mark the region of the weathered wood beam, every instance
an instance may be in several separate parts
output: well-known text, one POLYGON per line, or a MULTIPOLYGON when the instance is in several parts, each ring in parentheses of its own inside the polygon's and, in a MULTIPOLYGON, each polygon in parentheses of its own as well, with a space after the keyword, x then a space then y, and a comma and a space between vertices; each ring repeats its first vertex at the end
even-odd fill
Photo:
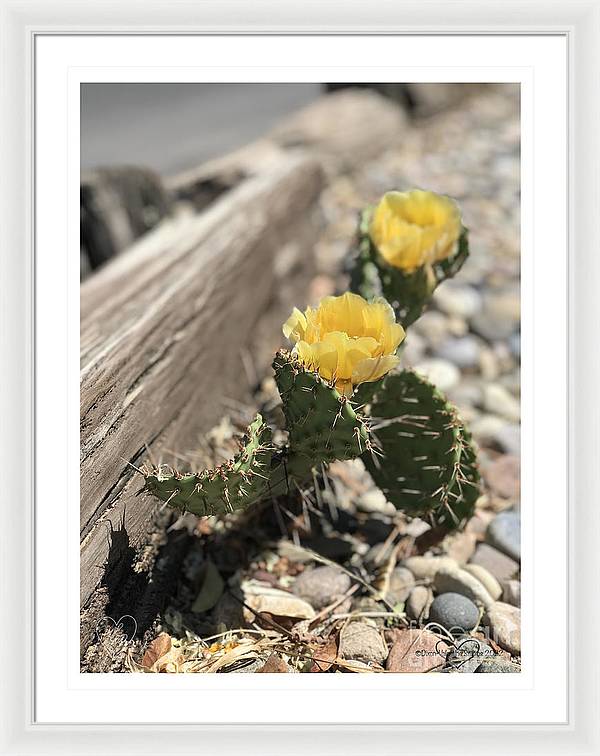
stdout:
POLYGON ((181 453, 198 447, 201 436, 223 415, 223 401, 229 398, 243 399, 249 395, 249 382, 242 368, 242 352, 249 349, 259 374, 263 374, 280 339, 280 324, 291 307, 304 297, 307 273, 311 266, 313 244, 319 231, 318 200, 323 181, 319 164, 310 158, 281 154, 219 198, 201 214, 189 214, 164 222, 81 286, 81 602, 83 608, 106 576, 112 531, 124 527, 131 547, 143 545, 151 531, 156 505, 147 495, 137 496, 142 481, 133 468, 147 457, 146 444, 156 452, 171 449, 181 453))

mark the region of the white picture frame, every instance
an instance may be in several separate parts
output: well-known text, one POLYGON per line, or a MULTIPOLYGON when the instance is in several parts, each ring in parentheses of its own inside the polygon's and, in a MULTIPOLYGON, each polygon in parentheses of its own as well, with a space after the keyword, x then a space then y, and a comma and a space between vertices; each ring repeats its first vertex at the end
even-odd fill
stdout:
POLYGON ((467 746, 487 753, 552 754, 595 754, 600 747, 598 686, 599 666, 592 635, 599 614, 595 576, 599 575, 600 563, 596 541, 600 523, 593 497, 598 488, 598 409, 593 396, 600 379, 591 326, 598 322, 597 298, 600 270, 596 252, 600 241, 597 221, 600 114, 599 54, 600 4, 594 0, 575 2, 435 2, 317 3, 308 7, 295 4, 229 2, 121 4, 2 1, 2 167, 2 300, 1 345, 5 366, 0 412, 3 468, 6 472, 2 495, 1 572, 3 626, 7 632, 3 656, 1 752, 6 754, 165 753, 296 753, 360 754, 369 753, 462 753, 467 746), (568 526, 566 534, 569 556, 567 628, 569 663, 566 717, 561 722, 521 724, 391 724, 282 724, 217 724, 36 722, 34 697, 35 643, 34 578, 37 570, 34 531, 36 492, 35 478, 36 368, 34 353, 36 231, 35 226, 34 58, 36 36, 94 34, 256 34, 507 35, 557 35, 566 39, 568 54, 568 324, 568 526))

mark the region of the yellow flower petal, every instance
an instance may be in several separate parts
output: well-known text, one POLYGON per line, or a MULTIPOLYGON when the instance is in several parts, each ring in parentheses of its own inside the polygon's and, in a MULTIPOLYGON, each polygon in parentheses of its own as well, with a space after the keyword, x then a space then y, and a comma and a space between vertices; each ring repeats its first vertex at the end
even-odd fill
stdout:
POLYGON ((345 395, 351 395, 355 386, 360 382, 377 380, 398 363, 394 353, 405 335, 403 327, 396 323, 393 310, 383 298, 369 303, 357 294, 348 293, 338 297, 325 297, 316 309, 307 308, 304 314, 295 309, 284 326, 284 333, 295 342, 294 352, 307 369, 318 371, 324 380, 334 383, 339 391, 345 395))
POLYGON ((369 230, 370 237, 384 259, 392 266, 411 272, 425 264, 429 264, 445 259, 453 253, 462 229, 460 210, 455 202, 449 197, 430 192, 415 189, 407 192, 387 192, 375 208, 369 230))
POLYGON ((284 324, 282 328, 285 337, 298 341, 304 338, 307 326, 307 320, 305 316, 298 308, 294 307, 292 313, 284 324))
POLYGON ((378 357, 365 359, 357 363, 352 374, 351 380, 353 384, 357 385, 364 382, 372 382, 377 380, 382 377, 395 367, 401 360, 395 355, 386 355, 378 357))

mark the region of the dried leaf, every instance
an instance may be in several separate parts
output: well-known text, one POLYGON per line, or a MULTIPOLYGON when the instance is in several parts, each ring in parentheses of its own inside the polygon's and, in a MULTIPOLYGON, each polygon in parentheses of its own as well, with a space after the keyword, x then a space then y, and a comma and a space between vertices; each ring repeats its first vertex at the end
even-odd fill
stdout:
POLYGON ((167 633, 163 632, 158 635, 149 645, 145 651, 141 664, 144 668, 151 668, 158 660, 169 652, 171 648, 171 636, 167 633))
POLYGON ((265 663, 263 667, 257 670, 256 673, 289 673, 289 668, 285 661, 277 653, 272 653, 265 663))
POLYGON ((327 672, 338 658, 338 638, 334 635, 330 635, 325 644, 316 647, 314 652, 313 663, 310 669, 311 673, 327 672))

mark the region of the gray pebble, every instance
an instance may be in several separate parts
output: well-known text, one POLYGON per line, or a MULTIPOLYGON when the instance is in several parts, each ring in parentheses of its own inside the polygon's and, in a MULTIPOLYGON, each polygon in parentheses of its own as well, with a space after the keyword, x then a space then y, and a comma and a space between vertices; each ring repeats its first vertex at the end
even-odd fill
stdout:
POLYGON ((480 347, 476 338, 468 335, 463 337, 447 339, 436 349, 435 353, 436 357, 452 362, 462 369, 474 368, 478 366, 480 354, 480 347))
POLYGON ((416 621, 425 621, 428 617, 431 604, 433 600, 433 594, 430 588, 423 585, 418 585, 413 588, 408 598, 406 605, 406 610, 409 617, 416 621))
POLYGON ((477 564, 482 566, 490 572, 501 584, 507 580, 513 579, 519 573, 519 564, 514 560, 493 547, 486 543, 480 543, 470 561, 471 564, 477 564))
POLYGON ((375 662, 382 663, 387 658, 388 650, 384 642, 378 629, 367 623, 358 621, 356 622, 351 622, 345 627, 340 636, 339 654, 346 659, 354 659, 366 662, 375 662))
POLYGON ((521 545, 520 516, 517 512, 507 511, 499 514, 490 522, 486 534, 486 540, 493 546, 518 562, 521 556, 521 545))
POLYGON ((494 657, 496 658, 484 659, 481 663, 475 670, 475 673, 520 673, 520 667, 506 660, 499 657, 494 657))
POLYGON ((429 613, 429 622, 436 622, 449 630, 462 634, 473 629, 477 625, 479 618, 479 611, 473 602, 461 594, 449 592, 437 596, 432 603, 429 613))
POLYGON ((504 583, 503 590, 502 601, 517 607, 520 607, 521 603, 521 583, 517 580, 509 580, 504 583))
POLYGON ((479 639, 467 635, 456 639, 455 644, 455 648, 451 649, 446 658, 448 666, 447 671, 454 671, 462 673, 472 673, 481 665, 482 661, 494 657, 495 655, 491 647, 479 639))
POLYGON ((452 569, 442 568, 436 574, 434 580, 434 587, 437 592, 441 594, 449 593, 458 593, 466 597, 476 604, 483 607, 488 607, 493 603, 493 599, 480 581, 470 573, 463 569, 452 569))
POLYGON ((329 566, 324 566, 306 570, 297 577, 292 588, 294 594, 308 602, 314 609, 318 610, 330 604, 337 598, 347 592, 351 585, 350 577, 340 570, 329 566))
POLYGON ((399 566, 394 569, 390 577, 389 588, 386 595, 386 600, 393 605, 406 602, 414 586, 415 581, 412 572, 405 567, 399 566))

